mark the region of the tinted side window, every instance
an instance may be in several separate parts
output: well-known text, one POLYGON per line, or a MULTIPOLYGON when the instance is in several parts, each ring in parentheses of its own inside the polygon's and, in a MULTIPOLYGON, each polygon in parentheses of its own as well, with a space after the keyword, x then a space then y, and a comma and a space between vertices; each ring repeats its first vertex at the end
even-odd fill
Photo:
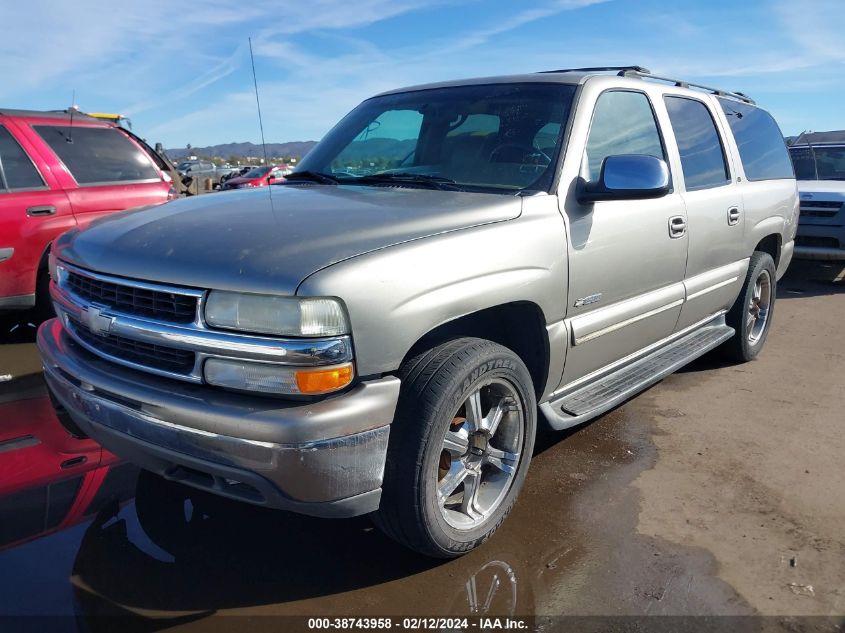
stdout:
POLYGON ((598 180, 603 159, 612 155, 646 154, 665 160, 665 157, 657 124, 649 100, 643 93, 624 91, 610 91, 602 94, 597 101, 586 148, 586 154, 589 173, 588 180, 598 180))
POLYGON ((674 134, 678 145, 684 178, 687 190, 703 189, 727 184, 730 178, 720 138, 714 122, 706 105, 699 101, 681 97, 668 96, 664 98, 674 134))
POLYGON ((740 156, 747 178, 751 180, 794 178, 794 172, 782 134, 776 122, 770 114, 756 107, 730 99, 718 98, 726 115, 738 147, 740 156))
POLYGON ((16 189, 35 188, 44 186, 44 182, 29 157, 7 129, 0 125, 0 161, 2 165, 2 173, 5 178, 5 183, 0 182, 0 188, 16 189))
POLYGON ((158 174, 150 158, 121 132, 115 128, 107 128, 52 126, 34 126, 34 128, 62 161, 79 184, 111 183, 158 179, 158 174))

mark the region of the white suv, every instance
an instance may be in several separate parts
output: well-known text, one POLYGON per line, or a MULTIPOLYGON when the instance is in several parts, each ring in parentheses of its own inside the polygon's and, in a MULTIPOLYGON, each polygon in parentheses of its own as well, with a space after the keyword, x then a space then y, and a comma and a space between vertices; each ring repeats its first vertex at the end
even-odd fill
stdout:
POLYGON ((808 133, 800 135, 789 149, 794 166, 800 194, 800 222, 796 240, 795 255, 804 258, 845 260, 845 130, 832 132, 808 133))

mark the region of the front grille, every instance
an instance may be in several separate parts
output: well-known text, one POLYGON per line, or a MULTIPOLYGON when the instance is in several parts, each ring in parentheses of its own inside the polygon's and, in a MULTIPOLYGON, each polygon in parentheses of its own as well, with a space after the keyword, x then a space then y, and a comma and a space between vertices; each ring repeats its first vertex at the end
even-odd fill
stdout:
POLYGON ((839 248, 840 246, 838 239, 831 237, 805 236, 798 235, 795 239, 795 243, 800 246, 830 248, 839 248))
POLYGON ((802 208, 807 207, 838 210, 843 206, 843 202, 839 201, 815 201, 805 200, 807 201, 802 201, 800 205, 802 208))
POLYGON ((108 335, 102 336, 91 333, 84 325, 71 318, 69 320, 74 334, 87 345, 96 350, 119 359, 150 368, 180 374, 190 374, 195 364, 195 352, 142 342, 115 335, 108 335))
POLYGON ((162 321, 174 323, 192 323, 196 317, 197 305, 197 297, 176 293, 149 289, 97 279, 69 270, 65 287, 79 297, 93 303, 111 308, 122 313, 152 318, 162 321))
POLYGON ((837 211, 824 211, 813 209, 809 209, 801 208, 800 215, 803 217, 831 218, 837 215, 837 211))
POLYGON ((832 218, 838 214, 842 207, 843 202, 819 201, 805 201, 800 204, 800 216, 805 217, 832 218))

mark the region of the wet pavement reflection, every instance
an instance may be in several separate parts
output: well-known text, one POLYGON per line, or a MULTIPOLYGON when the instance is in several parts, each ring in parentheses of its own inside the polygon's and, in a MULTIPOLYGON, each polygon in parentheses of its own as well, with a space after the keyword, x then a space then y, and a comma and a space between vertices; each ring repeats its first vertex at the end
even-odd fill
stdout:
POLYGON ((0 453, 0 471, 5 485, 0 503, 0 595, 4 595, 0 613, 90 616, 134 613, 155 628, 198 621, 214 613, 360 615, 519 615, 570 612, 643 612, 640 605, 657 600, 665 570, 655 562, 666 553, 647 544, 632 546, 630 539, 636 516, 636 500, 618 484, 631 479, 653 458, 645 430, 632 436, 630 420, 636 413, 619 410, 567 437, 549 434, 541 437, 529 479, 514 512, 488 544, 461 559, 443 562, 422 558, 387 539, 364 517, 347 520, 323 520, 256 507, 206 494, 118 462, 91 442, 70 437, 58 423, 37 372, 5 382, 6 400, 0 403, 0 419, 5 421, 2 439, 30 437, 38 444, 19 443, 0 453), (580 489, 598 485, 606 491, 589 496, 599 503, 578 504, 580 489), (596 603, 594 591, 610 592, 613 603, 596 603), (87 456, 86 462, 63 469, 69 456, 87 456), (637 591, 630 591, 634 577, 642 577, 637 591), (603 535, 588 534, 602 524, 603 535), (10 391, 26 397, 9 400, 10 391))
MULTIPOLYGON (((71 437, 57 419, 42 379, 37 354, 25 330, 0 350, 0 615, 72 615, 84 630, 106 630, 94 615, 135 614, 153 630, 176 624, 201 627, 208 616, 221 613, 260 615, 375 615, 736 614, 754 613, 739 595, 715 576, 715 562, 707 552, 685 548, 637 533, 639 497, 631 482, 655 462, 653 411, 646 393, 588 425, 564 434, 541 433, 526 485, 512 514, 488 543, 456 561, 435 561, 418 556, 387 539, 364 517, 347 520, 325 520, 274 511, 216 497, 158 477, 121 462, 89 440, 71 437)), ((713 361, 704 359, 687 370, 710 369, 713 361)))

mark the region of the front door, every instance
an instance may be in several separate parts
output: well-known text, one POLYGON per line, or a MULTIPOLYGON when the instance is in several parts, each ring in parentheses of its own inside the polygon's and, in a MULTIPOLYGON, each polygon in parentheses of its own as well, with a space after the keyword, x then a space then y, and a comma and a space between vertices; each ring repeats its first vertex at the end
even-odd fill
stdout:
MULTIPOLYGON (((571 339, 564 372, 563 384, 571 383, 645 348, 673 333, 684 299, 683 283, 687 254, 686 215, 682 198, 676 190, 656 199, 598 202, 580 205, 572 186, 564 204, 569 226, 569 260, 570 268, 567 319, 571 339)), ((609 90, 600 94, 595 101, 589 133, 584 147, 581 177, 588 181, 597 180, 604 158, 613 155, 647 154, 666 160, 665 146, 651 101, 643 91, 609 90)), ((582 101, 581 107, 593 107, 582 101)))
POLYGON ((9 128, 0 124, 0 307, 25 307, 34 305, 37 275, 46 249, 55 237, 76 225, 69 201, 64 191, 58 188, 50 172, 42 173, 9 128))

